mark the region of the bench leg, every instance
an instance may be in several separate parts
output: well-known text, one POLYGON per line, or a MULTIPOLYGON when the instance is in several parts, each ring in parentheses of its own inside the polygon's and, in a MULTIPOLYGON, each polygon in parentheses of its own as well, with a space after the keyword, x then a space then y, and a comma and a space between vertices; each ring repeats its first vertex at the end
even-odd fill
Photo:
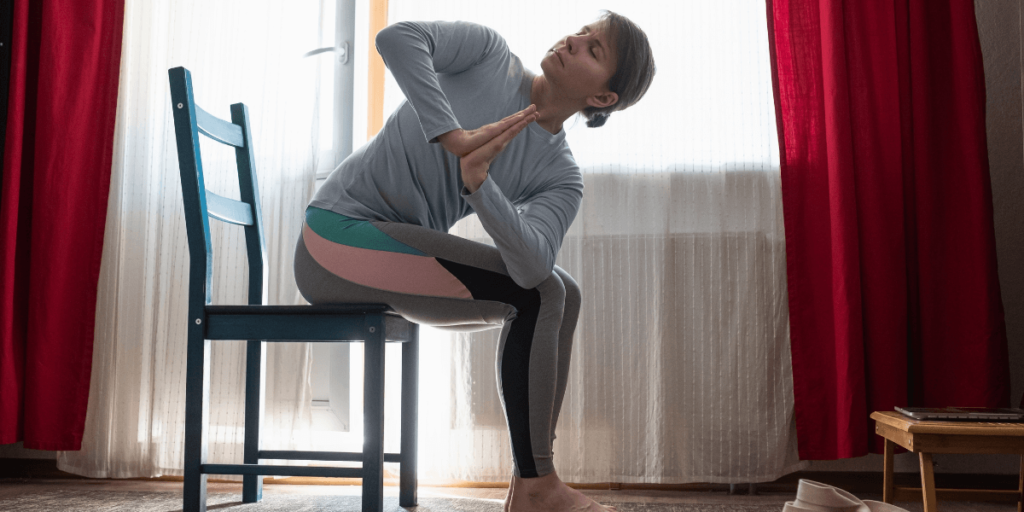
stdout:
POLYGON ((1017 512, 1024 512, 1024 453, 1021 456, 1021 463, 1019 479, 1018 495, 1018 499, 1017 512))
POLYGON ((364 346, 364 427, 362 495, 362 512, 381 512, 383 508, 383 449, 384 405, 385 334, 383 315, 367 315, 366 327, 367 331, 364 346))
POLYGON ((936 491, 934 481, 934 467, 932 458, 932 454, 921 452, 919 454, 922 484, 923 506, 924 512, 937 512, 937 504, 936 491))
POLYGON ((206 512, 207 475, 202 473, 201 466, 206 462, 207 452, 207 430, 209 411, 210 353, 211 349, 210 341, 203 339, 204 333, 201 327, 190 323, 187 351, 184 465, 183 512, 206 512))
POLYGON ((894 453, 895 443, 889 439, 885 439, 884 450, 883 492, 883 502, 891 504, 894 503, 894 453))
MULTIPOLYGON (((248 340, 247 345, 244 427, 244 446, 243 463, 248 464, 259 464, 260 430, 263 420, 265 408, 265 391, 266 357, 265 342, 257 340, 248 340)), ((253 503, 262 500, 263 480, 263 475, 243 475, 242 503, 253 503)))
POLYGON ((402 382, 401 415, 400 483, 399 506, 404 507, 412 507, 417 506, 417 439, 418 431, 417 427, 418 415, 418 325, 412 325, 411 340, 402 344, 402 382))

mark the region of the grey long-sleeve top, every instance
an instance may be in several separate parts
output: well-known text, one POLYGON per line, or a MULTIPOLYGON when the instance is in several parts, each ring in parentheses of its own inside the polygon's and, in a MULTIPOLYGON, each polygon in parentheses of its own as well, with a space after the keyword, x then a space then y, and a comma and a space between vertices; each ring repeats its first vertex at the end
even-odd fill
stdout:
POLYGON ((458 158, 436 142, 438 136, 454 129, 473 129, 499 120, 529 106, 533 75, 508 48, 504 39, 492 29, 468 22, 400 22, 383 29, 376 38, 377 49, 406 98, 372 140, 349 155, 329 177, 309 204, 353 218, 408 223, 445 232, 460 219, 475 212, 487 233, 492 237, 513 280, 523 288, 533 288, 549 276, 565 234, 576 215, 582 199, 583 179, 566 141, 564 129, 553 135, 533 122, 520 133, 493 162, 481 187, 471 195, 463 186, 458 158))

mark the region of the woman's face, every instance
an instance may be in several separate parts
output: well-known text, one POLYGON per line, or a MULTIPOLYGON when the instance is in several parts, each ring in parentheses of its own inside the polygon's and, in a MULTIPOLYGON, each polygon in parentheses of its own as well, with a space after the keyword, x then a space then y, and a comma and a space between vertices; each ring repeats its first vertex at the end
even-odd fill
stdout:
POLYGON ((616 70, 617 62, 614 42, 603 23, 593 23, 582 28, 575 34, 566 36, 552 47, 541 62, 541 67, 548 80, 572 97, 587 98, 587 103, 592 106, 601 107, 613 104, 618 100, 617 95, 607 88, 608 82, 616 70))

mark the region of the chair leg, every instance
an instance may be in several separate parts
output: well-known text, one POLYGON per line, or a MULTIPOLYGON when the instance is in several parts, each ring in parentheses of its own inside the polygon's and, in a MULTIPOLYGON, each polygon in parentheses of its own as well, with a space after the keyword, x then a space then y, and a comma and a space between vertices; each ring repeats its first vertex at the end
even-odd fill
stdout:
POLYGON ((206 512, 207 475, 202 473, 202 465, 206 462, 207 450, 207 430, 209 410, 209 393, 210 371, 209 365, 211 345, 209 340, 203 339, 204 333, 201 327, 190 323, 187 351, 186 392, 183 504, 183 512, 206 512))
POLYGON ((381 512, 383 508, 383 456, 384 402, 385 336, 384 320, 382 315, 367 315, 365 326, 367 330, 364 345, 364 428, 362 495, 362 512, 381 512))
MULTIPOLYGON (((243 463, 248 464, 259 464, 260 430, 263 420, 265 408, 265 391, 266 357, 265 342, 257 340, 248 340, 247 345, 246 379, 245 390, 244 442, 244 450, 243 463)), ((243 475, 243 483, 242 502, 247 503, 259 502, 262 498, 263 482, 263 475, 243 475)))
POLYGON ((414 324, 411 329, 411 340, 402 344, 402 373, 401 420, 400 479, 400 491, 399 506, 404 507, 410 507, 417 506, 417 460, 418 410, 418 336, 419 326, 414 324))

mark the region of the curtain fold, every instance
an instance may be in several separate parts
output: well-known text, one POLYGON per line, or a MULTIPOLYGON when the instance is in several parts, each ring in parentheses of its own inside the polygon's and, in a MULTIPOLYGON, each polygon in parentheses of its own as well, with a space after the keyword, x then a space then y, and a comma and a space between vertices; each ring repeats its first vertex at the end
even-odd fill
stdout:
POLYGON ((1009 402, 1008 350, 997 272, 985 125, 985 83, 973 4, 970 0, 871 2, 836 2, 828 0, 767 0, 776 108, 780 142, 796 420, 800 459, 838 459, 882 452, 883 444, 873 431, 870 412, 901 406, 1007 406, 1009 402))
POLYGON ((124 5, 122 0, 14 0, 11 71, 0 205, 0 433, 0 445, 23 440, 26 448, 49 450, 78 450, 81 446, 88 402, 97 294, 113 145, 124 5))
MULTIPOLYGON (((565 240, 557 262, 577 279, 584 296, 573 348, 569 382, 554 441, 554 464, 561 479, 574 482, 678 483, 697 482, 734 483, 770 481, 808 466, 796 453, 778 158, 764 10, 750 9, 748 1, 715 1, 662 3, 614 1, 601 5, 634 20, 649 36, 659 71, 646 97, 631 109, 613 114, 603 128, 591 129, 570 118, 562 128, 585 177, 583 205, 565 240)), ((420 473, 424 481, 507 481, 512 469, 508 435, 495 383, 496 331, 453 335, 424 328, 420 390, 421 408, 435 413, 421 416, 420 473)), ((428 2, 389 0, 389 22, 460 18, 497 29, 526 68, 536 72, 547 48, 601 15, 588 1, 495 3, 460 0, 428 2)), ((474 215, 452 228, 451 233, 487 244, 491 242, 474 215)), ((392 112, 403 96, 389 75, 385 95, 385 112, 392 112)), ((396 431, 387 432, 386 446, 397 446, 396 431)))
MULTIPOLYGON (((302 58, 303 53, 320 46, 321 0, 285 3, 268 0, 128 0, 125 4, 124 37, 110 192, 103 205, 108 210, 100 272, 93 371, 82 451, 58 453, 58 468, 75 474, 103 478, 151 477, 182 474, 183 462, 188 272, 189 262, 167 70, 180 65, 191 69, 196 102, 213 115, 230 120, 229 105, 241 101, 249 107, 266 238, 270 304, 297 304, 301 301, 294 283, 291 258, 315 176, 318 135, 317 83, 322 60, 302 58)), ((260 436, 264 449, 310 449, 309 343, 268 344, 265 417, 260 436)), ((216 341, 212 346, 209 445, 210 463, 241 463, 245 360, 245 341, 216 341)), ((213 304, 245 304, 247 295, 246 251, 242 228, 212 221, 213 304)), ((207 190, 233 199, 239 197, 234 150, 201 136, 207 190)))

